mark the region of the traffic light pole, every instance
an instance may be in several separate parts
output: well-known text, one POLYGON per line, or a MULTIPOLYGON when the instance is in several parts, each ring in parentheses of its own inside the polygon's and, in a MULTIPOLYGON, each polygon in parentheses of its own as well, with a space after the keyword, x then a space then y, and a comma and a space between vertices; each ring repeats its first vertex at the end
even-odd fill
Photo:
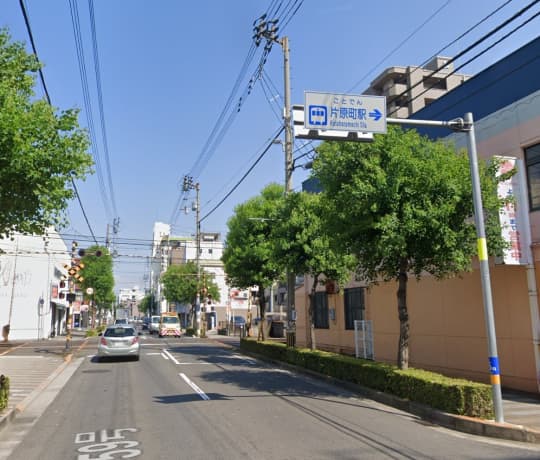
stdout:
MULTIPOLYGON (((72 333, 71 335, 72 323, 72 310, 74 291, 75 291, 73 286, 74 282, 74 278, 70 275, 69 282, 69 292, 67 295, 69 296, 68 303, 68 309, 66 313, 66 337, 65 350, 66 352, 71 351, 72 333)), ((70 272, 75 266, 75 251, 77 247, 76 241, 72 241, 71 255, 70 272)))

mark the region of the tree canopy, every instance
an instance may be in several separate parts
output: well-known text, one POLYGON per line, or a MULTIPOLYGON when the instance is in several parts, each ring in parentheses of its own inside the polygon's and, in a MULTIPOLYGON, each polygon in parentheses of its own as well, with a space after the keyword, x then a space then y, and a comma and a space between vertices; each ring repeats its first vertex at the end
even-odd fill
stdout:
POLYGON ((78 126, 78 111, 73 109, 58 111, 46 101, 35 97, 34 88, 37 72, 40 66, 35 56, 27 53, 21 43, 13 42, 6 29, 0 29, 0 236, 7 236, 14 232, 44 234, 48 226, 62 227, 66 222, 65 211, 69 202, 75 195, 71 180, 84 179, 87 174, 91 173, 92 157, 86 152, 89 146, 88 134, 78 126))
POLYGON ((194 262, 190 261, 186 263, 175 265, 170 265, 162 276, 162 281, 164 288, 164 295, 168 302, 183 304, 194 304, 198 292, 202 297, 209 297, 217 301, 220 301, 220 296, 219 289, 213 278, 212 274, 204 272, 197 278, 197 267, 194 262))
MULTIPOLYGON (((399 282, 397 295, 400 324, 398 363, 399 367, 407 367, 409 326, 406 298, 406 284, 409 273, 419 278, 422 272, 428 272, 438 278, 449 277, 469 269, 476 250, 476 235, 473 217, 472 188, 468 158, 465 152, 456 152, 453 147, 441 142, 433 142, 412 130, 404 131, 391 125, 386 135, 376 135, 373 143, 325 142, 318 147, 318 156, 314 163, 314 175, 323 184, 323 196, 329 207, 327 224, 341 250, 355 254, 358 259, 357 271, 366 281, 374 283, 381 280, 394 280, 399 282)), ((498 220, 499 201, 496 195, 495 166, 489 167, 482 163, 480 168, 489 252, 500 255, 505 244, 500 235, 498 220)))
POLYGON ((79 272, 84 279, 80 284, 84 291, 88 288, 93 288, 93 293, 92 298, 97 305, 103 308, 108 308, 115 302, 114 286, 113 263, 112 258, 107 248, 99 245, 95 245, 87 248, 84 255, 81 260, 85 267, 79 272))
MULTIPOLYGON (((258 301, 260 317, 264 320, 265 316, 265 301, 264 290, 282 275, 283 271, 273 254, 272 229, 280 218, 279 212, 284 193, 284 188, 277 184, 270 184, 263 189, 261 194, 235 207, 235 213, 228 221, 227 243, 222 256, 229 284, 236 287, 245 289, 254 286, 258 286, 258 301)), ((264 340, 264 330, 261 325, 259 331, 264 340)))
POLYGON ((281 265, 283 269, 294 273, 311 275, 314 279, 310 296, 310 304, 308 310, 308 321, 310 326, 309 347, 315 348, 315 334, 313 316, 316 289, 322 274, 327 279, 334 280, 342 284, 350 278, 351 272, 354 268, 354 257, 334 248, 332 235, 328 233, 323 217, 328 213, 321 194, 312 194, 304 192, 287 194, 279 211, 280 217, 273 229, 272 235, 273 247, 273 256, 277 265, 281 265))
POLYGON ((228 221, 228 228, 227 241, 222 258, 228 278, 230 284, 240 288, 248 288, 255 285, 267 286, 278 278, 282 272, 272 256, 273 244, 270 237, 272 229, 279 217, 279 207, 284 195, 284 188, 277 184, 270 184, 263 189, 261 194, 235 207, 235 213, 228 221))

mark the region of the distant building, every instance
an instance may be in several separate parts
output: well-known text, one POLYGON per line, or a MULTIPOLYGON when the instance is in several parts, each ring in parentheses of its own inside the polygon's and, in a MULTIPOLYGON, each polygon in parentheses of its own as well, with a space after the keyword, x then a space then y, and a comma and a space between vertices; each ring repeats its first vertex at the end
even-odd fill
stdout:
MULTIPOLYGON (((169 305, 163 295, 163 287, 160 282, 160 278, 170 265, 178 265, 197 261, 197 240, 192 236, 187 237, 170 235, 170 228, 167 224, 155 223, 154 228, 153 261, 151 273, 151 290, 156 296, 159 307, 158 313, 175 309, 180 315, 181 319, 185 321, 192 305, 169 305)), ((213 281, 217 284, 220 294, 220 299, 202 299, 207 312, 208 329, 217 327, 219 321, 228 320, 228 306, 229 293, 225 278, 224 266, 221 260, 224 245, 219 233, 202 232, 200 236, 199 261, 201 272, 210 273, 215 277, 213 281)))
POLYGON ((406 118, 428 105, 432 102, 469 79, 470 75, 456 73, 448 75, 454 71, 453 63, 448 63, 452 58, 436 56, 423 67, 415 66, 395 66, 387 68, 372 81, 370 86, 362 94, 385 96, 387 104, 387 116, 394 118, 406 118))
POLYGON ((125 310, 130 318, 142 316, 137 307, 145 296, 145 294, 137 285, 132 288, 124 289, 120 289, 118 295, 118 308, 125 310))

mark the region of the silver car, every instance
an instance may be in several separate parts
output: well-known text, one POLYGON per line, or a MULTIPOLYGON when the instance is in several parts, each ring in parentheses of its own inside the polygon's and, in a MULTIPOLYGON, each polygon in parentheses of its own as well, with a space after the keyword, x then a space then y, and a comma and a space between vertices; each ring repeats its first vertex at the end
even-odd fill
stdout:
POLYGON ((139 337, 142 333, 137 333, 133 327, 120 325, 111 325, 106 328, 104 332, 100 335, 100 339, 98 343, 98 350, 97 355, 98 359, 109 357, 132 357, 136 360, 139 360, 140 352, 140 341, 139 337))

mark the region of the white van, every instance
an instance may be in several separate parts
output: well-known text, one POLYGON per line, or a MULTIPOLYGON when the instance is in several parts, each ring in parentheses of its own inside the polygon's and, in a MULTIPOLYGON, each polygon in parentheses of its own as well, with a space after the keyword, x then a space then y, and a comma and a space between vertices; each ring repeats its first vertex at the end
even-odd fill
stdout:
POLYGON ((150 321, 148 325, 148 329, 151 335, 155 333, 159 334, 160 322, 160 316, 158 315, 155 315, 151 316, 150 321))

